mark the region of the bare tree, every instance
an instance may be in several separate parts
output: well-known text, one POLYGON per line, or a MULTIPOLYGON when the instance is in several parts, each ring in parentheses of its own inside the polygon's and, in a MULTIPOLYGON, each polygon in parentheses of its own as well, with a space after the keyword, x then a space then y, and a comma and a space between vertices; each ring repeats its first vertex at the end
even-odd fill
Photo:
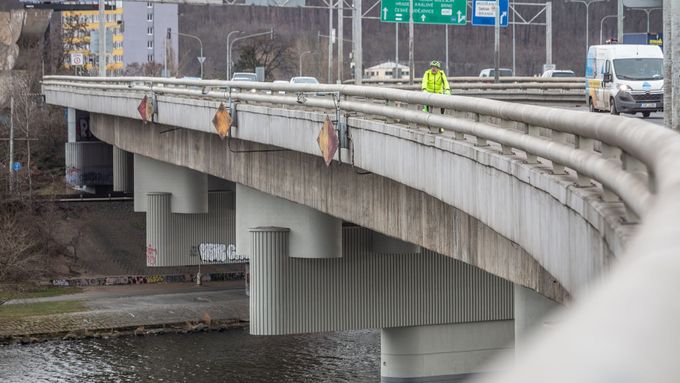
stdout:
POLYGON ((0 281, 4 282, 13 281, 26 277, 31 273, 33 264, 39 259, 39 251, 40 246, 39 237, 36 233, 37 229, 28 224, 26 219, 21 217, 14 209, 9 209, 5 206, 2 213, 0 213, 0 281))
POLYGON ((266 79, 273 80, 278 73, 287 73, 295 71, 296 65, 291 42, 278 35, 274 35, 273 39, 266 37, 253 39, 248 43, 243 45, 239 50, 239 57, 235 65, 237 70, 246 71, 254 71, 256 67, 260 66, 265 67, 266 79))
POLYGON ((157 77, 162 75, 163 69, 163 65, 155 62, 142 63, 144 64, 137 63, 133 63, 128 65, 125 70, 124 75, 127 76, 140 76, 157 77))

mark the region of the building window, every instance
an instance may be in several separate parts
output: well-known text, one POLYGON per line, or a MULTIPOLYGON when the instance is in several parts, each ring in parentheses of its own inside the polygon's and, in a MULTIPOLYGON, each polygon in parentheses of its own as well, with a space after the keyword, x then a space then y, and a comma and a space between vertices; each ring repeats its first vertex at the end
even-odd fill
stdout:
POLYGON ((147 13, 147 21, 153 21, 153 13, 147 13))
POLYGON ((153 49, 153 40, 149 40, 148 42, 147 40, 147 48, 149 49, 153 49))
POLYGON ((147 57, 148 62, 153 62, 154 60, 154 56, 151 54, 150 53, 147 57))
POLYGON ((153 35, 153 26, 149 26, 148 28, 147 26, 147 35, 153 35))

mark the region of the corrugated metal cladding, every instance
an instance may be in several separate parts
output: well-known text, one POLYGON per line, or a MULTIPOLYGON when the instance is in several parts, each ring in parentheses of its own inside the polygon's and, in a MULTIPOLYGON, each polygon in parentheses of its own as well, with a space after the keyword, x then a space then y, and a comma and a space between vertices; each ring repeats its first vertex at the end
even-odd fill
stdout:
POLYGON ((98 185, 112 185, 112 146, 103 142, 67 142, 65 145, 66 180, 69 184, 77 186, 89 185, 93 186, 98 185))
POLYGON ((426 250, 419 254, 380 254, 371 252, 371 233, 368 229, 346 226, 343 230, 343 258, 329 259, 302 259, 288 257, 288 230, 276 228, 270 230, 260 229, 251 231, 251 256, 250 333, 256 335, 275 335, 360 329, 502 320, 513 319, 513 284, 454 259, 426 250))
POLYGON ((234 191, 217 191, 208 193, 208 214, 193 214, 171 213, 170 207, 171 195, 167 193, 147 193, 146 231, 147 245, 146 254, 148 266, 177 266, 220 263, 200 260, 199 247, 202 243, 211 244, 224 244, 227 248, 235 242, 235 224, 234 191))
POLYGON ((113 191, 119 191, 127 193, 131 193, 134 189, 133 184, 134 177, 133 168, 133 154, 123 150, 113 145, 113 191))

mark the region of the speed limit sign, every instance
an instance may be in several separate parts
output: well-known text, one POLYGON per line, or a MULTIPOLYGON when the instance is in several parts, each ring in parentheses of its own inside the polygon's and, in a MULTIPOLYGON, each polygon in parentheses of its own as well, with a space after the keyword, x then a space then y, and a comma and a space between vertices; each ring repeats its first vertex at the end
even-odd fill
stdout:
POLYGON ((83 53, 71 53, 71 65, 76 66, 82 66, 84 63, 84 57, 83 53))

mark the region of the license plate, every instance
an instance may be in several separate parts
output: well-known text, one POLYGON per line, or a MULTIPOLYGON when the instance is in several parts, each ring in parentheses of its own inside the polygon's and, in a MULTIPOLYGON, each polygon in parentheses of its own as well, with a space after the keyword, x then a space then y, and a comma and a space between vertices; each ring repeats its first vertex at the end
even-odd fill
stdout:
POLYGON ((645 108, 655 108, 657 106, 656 103, 642 103, 641 102, 640 107, 645 108))

